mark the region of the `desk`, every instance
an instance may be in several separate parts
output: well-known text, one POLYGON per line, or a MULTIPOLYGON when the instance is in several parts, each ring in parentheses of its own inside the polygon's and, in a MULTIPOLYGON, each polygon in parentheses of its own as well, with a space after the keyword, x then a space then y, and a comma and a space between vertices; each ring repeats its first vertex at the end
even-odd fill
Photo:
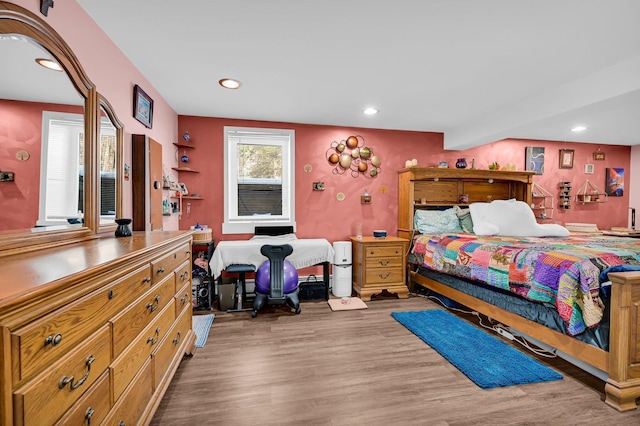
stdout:
POLYGON ((293 247, 293 253, 286 258, 296 269, 322 264, 323 268, 323 278, 326 288, 325 295, 328 300, 329 277, 329 265, 334 259, 334 249, 326 239, 293 239, 289 236, 283 238, 277 237, 262 237, 249 240, 223 241, 219 242, 210 261, 210 267, 213 278, 218 278, 224 269, 231 264, 251 264, 258 268, 267 258, 260 253, 261 247, 266 244, 278 245, 289 244, 293 247))

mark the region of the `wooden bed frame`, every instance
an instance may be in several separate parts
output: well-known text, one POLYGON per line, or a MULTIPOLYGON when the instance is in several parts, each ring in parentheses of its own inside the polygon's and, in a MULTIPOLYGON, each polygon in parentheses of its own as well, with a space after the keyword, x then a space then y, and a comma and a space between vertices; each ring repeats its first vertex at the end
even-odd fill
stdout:
MULTIPOLYGON (((607 373, 609 377, 605 385, 605 402, 620 412, 637 409, 636 399, 640 397, 640 272, 613 273, 609 275, 611 281, 610 336, 608 352, 502 309, 412 271, 409 274, 410 288, 418 285, 432 290, 534 338, 607 373)), ((485 170, 421 168, 412 167, 399 170, 398 235, 411 239, 415 232, 412 228, 414 211, 419 208, 431 208, 438 206, 460 205, 459 201, 462 194, 468 194, 470 203, 495 199, 514 198, 531 203, 532 172, 506 172, 485 170)))

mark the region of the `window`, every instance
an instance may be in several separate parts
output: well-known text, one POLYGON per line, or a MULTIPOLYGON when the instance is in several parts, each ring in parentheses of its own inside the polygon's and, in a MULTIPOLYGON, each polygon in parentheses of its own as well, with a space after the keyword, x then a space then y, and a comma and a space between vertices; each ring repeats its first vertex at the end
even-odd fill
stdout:
POLYGON ((67 219, 76 219, 81 220, 84 210, 83 185, 84 141, 84 118, 82 114, 77 114, 43 111, 40 206, 37 226, 43 226, 67 224, 67 219))
POLYGON ((225 208, 223 228, 223 234, 243 233, 253 233, 255 226, 276 225, 290 225, 295 227, 294 143, 294 130, 224 127, 225 182, 225 208))

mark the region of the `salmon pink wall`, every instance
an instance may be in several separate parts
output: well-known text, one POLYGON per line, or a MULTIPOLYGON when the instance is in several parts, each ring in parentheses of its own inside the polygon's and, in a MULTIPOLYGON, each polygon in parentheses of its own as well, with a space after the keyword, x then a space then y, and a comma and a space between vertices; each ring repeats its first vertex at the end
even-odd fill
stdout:
MULTIPOLYGON (((630 147, 606 146, 606 161, 594 162, 596 172, 592 175, 584 175, 584 166, 596 148, 594 145, 540 141, 507 140, 464 151, 444 151, 442 133, 417 132, 310 125, 184 116, 179 116, 179 128, 188 130, 195 150, 187 150, 191 169, 200 170, 198 174, 182 173, 179 178, 187 185, 189 192, 201 194, 205 200, 191 200, 190 214, 185 213, 180 222, 180 229, 186 229, 197 223, 209 225, 216 241, 247 238, 248 235, 222 235, 221 226, 224 216, 223 126, 283 128, 295 130, 296 152, 296 211, 297 235, 301 238, 325 237, 330 241, 344 240, 355 233, 355 223, 362 222, 364 235, 371 235, 374 229, 386 229, 390 235, 396 235, 398 186, 397 171, 405 166, 405 160, 416 158, 420 166, 435 166, 443 160, 454 166, 457 158, 465 157, 470 166, 473 158, 477 168, 486 168, 491 162, 514 163, 523 171, 526 146, 545 146, 545 173, 533 179, 556 196, 559 181, 572 181, 575 190, 588 178, 604 190, 604 168, 609 167, 629 168, 630 147), (332 173, 333 168, 325 158, 332 142, 344 140, 351 135, 360 135, 366 145, 382 158, 381 173, 374 179, 361 176, 356 178, 332 173), (559 170, 558 165, 559 148, 570 148, 575 150, 574 168, 559 170), (361 204, 360 197, 366 189, 372 197, 372 204, 361 204), (325 182, 325 191, 312 191, 312 184, 317 181, 325 182), (340 192, 345 193, 345 201, 338 201, 335 196, 340 192), (304 172, 305 165, 311 166, 311 172, 304 172)), ((582 222, 597 223, 601 229, 626 225, 628 198, 624 197, 610 197, 608 203, 577 206, 562 212, 556 208, 551 223, 582 222)), ((178 154, 182 155, 183 150, 179 150, 172 165, 176 165, 178 154)), ((629 185, 627 176, 625 186, 629 185)))
POLYGON ((0 224, 0 230, 10 230, 23 229, 35 227, 38 217, 41 157, 42 115, 43 111, 52 111, 82 114, 84 108, 75 106, 30 102, 0 100, 0 170, 15 172, 15 182, 0 182, 0 198, 3 214, 0 224), (23 161, 16 158, 16 153, 21 150, 26 150, 30 155, 29 160, 23 161))

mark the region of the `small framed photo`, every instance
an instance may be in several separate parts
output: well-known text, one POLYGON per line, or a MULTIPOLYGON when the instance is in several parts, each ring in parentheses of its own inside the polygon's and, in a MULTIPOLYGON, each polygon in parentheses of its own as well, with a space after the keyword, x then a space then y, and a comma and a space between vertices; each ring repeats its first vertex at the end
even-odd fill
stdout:
POLYGON ((593 174, 594 172, 594 165, 592 164, 585 164, 584 173, 587 174, 593 174))
POLYGON ((189 195, 188 190, 185 184, 183 183, 178 183, 179 189, 182 195, 189 195))
POLYGON ((573 168, 574 158, 574 150, 572 149, 560 149, 559 163, 559 167, 562 169, 571 169, 573 168))
POLYGON ((600 161, 605 160, 606 157, 604 152, 598 151, 597 151, 593 153, 593 159, 597 161, 600 161))
POLYGON ((148 128, 152 128, 153 112, 153 100, 137 85, 134 86, 133 107, 133 116, 144 125, 148 128))

